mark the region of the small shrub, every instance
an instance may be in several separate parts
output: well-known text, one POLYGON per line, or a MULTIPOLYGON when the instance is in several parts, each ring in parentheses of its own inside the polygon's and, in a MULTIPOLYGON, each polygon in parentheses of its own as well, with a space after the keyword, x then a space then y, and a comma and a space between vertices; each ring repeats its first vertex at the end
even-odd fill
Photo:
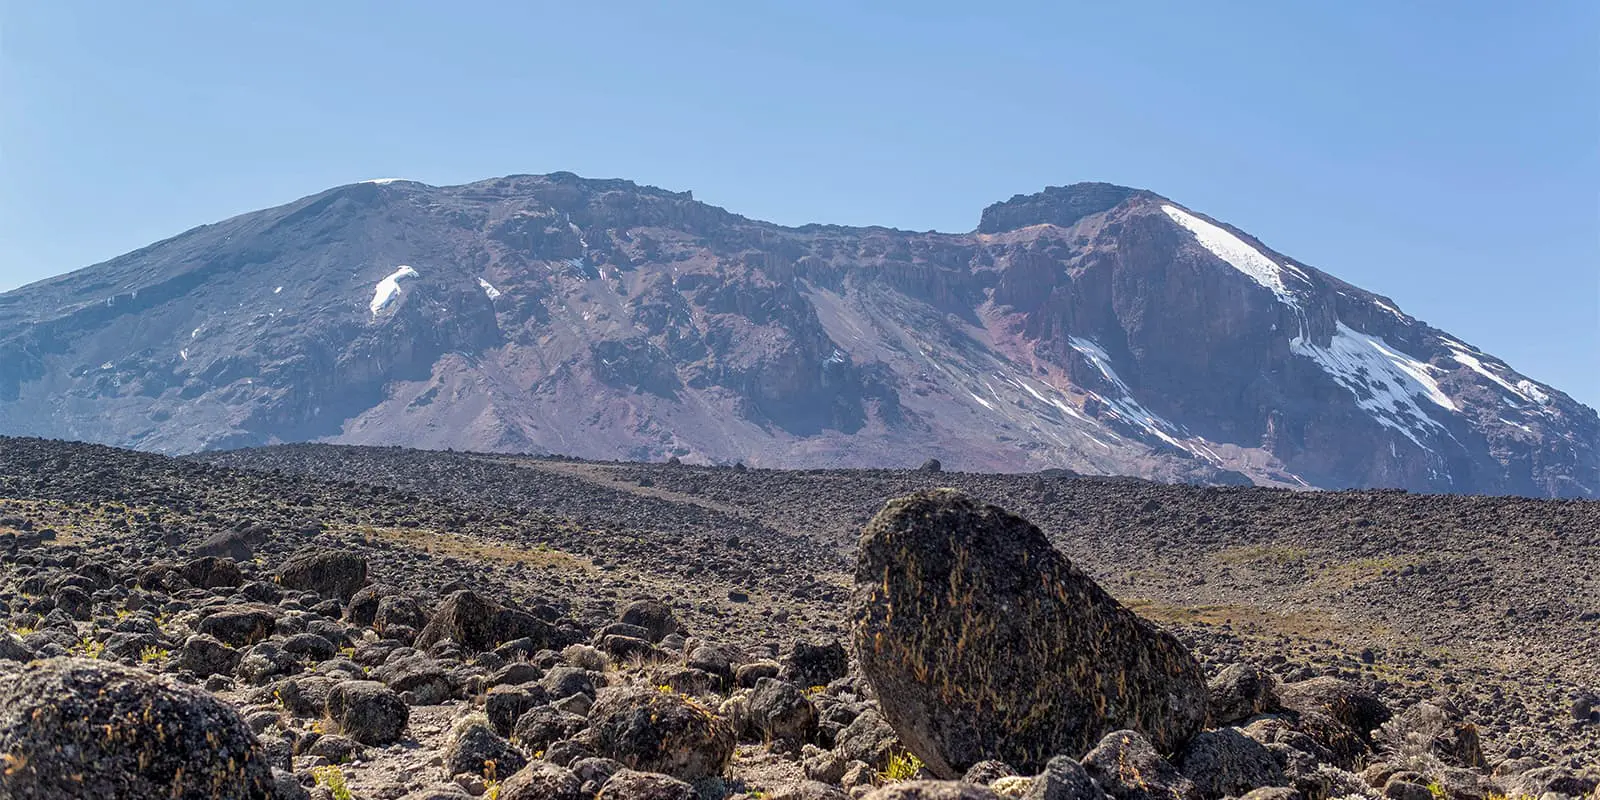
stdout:
POLYGON ((891 756, 885 768, 878 773, 879 783, 891 783, 909 780, 926 765, 917 756, 908 752, 900 752, 891 756))
POLYGON ((171 654, 169 650, 152 646, 144 648, 141 652, 140 657, 141 662, 147 664, 163 661, 171 654))
POLYGON ((312 773, 317 784, 328 789, 334 800, 354 800, 353 795, 347 784, 341 768, 337 766, 331 766, 313 767, 312 773))

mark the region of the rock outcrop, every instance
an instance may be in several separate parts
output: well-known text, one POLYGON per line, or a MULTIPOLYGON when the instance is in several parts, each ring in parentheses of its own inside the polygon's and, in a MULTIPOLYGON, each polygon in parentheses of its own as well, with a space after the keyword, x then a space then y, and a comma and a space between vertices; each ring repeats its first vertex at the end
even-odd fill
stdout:
POLYGON ((1029 772, 1041 770, 1053 755, 1082 755, 1113 730, 1137 729, 1169 753, 1198 731, 1207 714, 1207 689, 1198 663, 1176 639, 1129 612, 1049 544, 1041 532, 1024 519, 951 490, 937 490, 892 500, 863 530, 855 573, 854 642, 863 673, 873 685, 885 716, 905 744, 939 777, 954 778, 979 761, 995 758, 1029 772))

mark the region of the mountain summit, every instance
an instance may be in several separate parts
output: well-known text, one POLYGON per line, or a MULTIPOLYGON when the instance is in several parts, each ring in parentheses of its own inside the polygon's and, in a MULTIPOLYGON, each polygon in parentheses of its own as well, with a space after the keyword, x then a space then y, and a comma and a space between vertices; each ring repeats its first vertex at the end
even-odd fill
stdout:
POLYGON ((1403 313, 1396 304, 1272 250, 1250 235, 1150 192, 1100 183, 1056 187, 989 206, 972 234, 927 233, 821 225, 790 228, 744 218, 677 192, 556 172, 439 188, 407 180, 366 181, 196 229, 95 266, 0 295, 0 431, 178 452, 311 440, 635 459, 667 458, 765 466, 913 466, 933 456, 954 469, 1020 471, 1053 467, 1169 480, 1600 497, 1600 418, 1565 394, 1520 375, 1501 360, 1403 313))

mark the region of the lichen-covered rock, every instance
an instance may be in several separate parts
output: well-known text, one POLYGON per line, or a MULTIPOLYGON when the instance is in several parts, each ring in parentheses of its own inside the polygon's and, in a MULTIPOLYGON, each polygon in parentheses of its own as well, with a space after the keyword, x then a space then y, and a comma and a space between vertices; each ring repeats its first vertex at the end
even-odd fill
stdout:
POLYGON ((1057 756, 1048 762, 1044 771, 1034 778, 1023 796, 1024 800, 1104 800, 1106 794, 1092 778, 1083 765, 1067 756, 1057 756))
POLYGON ((201 620, 196 629, 198 633, 211 636, 225 644, 235 647, 243 647, 258 643, 272 634, 279 612, 271 607, 248 605, 229 605, 219 607, 201 620))
POLYGON ((1280 710, 1282 706, 1276 694, 1276 680, 1269 674, 1254 666, 1246 664, 1232 664, 1225 668, 1208 684, 1209 694, 1209 726, 1216 727, 1234 724, 1256 715, 1280 710))
POLYGON ((574 772, 568 768, 546 762, 534 762, 514 773, 500 785, 497 796, 498 800, 583 800, 582 782, 574 772))
POLYGON ((750 720, 766 740, 796 744, 808 741, 817 731, 818 717, 816 708, 796 686, 787 682, 765 677, 758 682, 748 699, 750 720))
POLYGON ((865 527, 858 551, 853 608, 854 642, 862 669, 878 696, 884 715, 904 743, 939 777, 953 778, 978 761, 995 758, 1027 771, 1038 771, 1056 754, 1082 754, 1109 732, 1125 728, 1143 732, 1163 751, 1173 750, 1197 731, 1207 714, 1207 690, 1199 664, 1180 642, 1127 610, 1051 546, 1038 529, 1020 517, 952 490, 935 490, 894 499, 865 527))
POLYGON ((1210 800, 1219 800, 1224 797, 1237 797, 1257 788, 1283 785, 1286 781, 1281 767, 1268 749, 1236 728, 1223 728, 1203 732, 1193 737, 1176 758, 1180 771, 1195 783, 1202 796, 1210 800))
POLYGON ((699 796, 690 784, 668 775, 625 769, 613 775, 604 785, 594 800, 699 800, 699 796))
POLYGON ((264 799, 272 796, 273 776, 257 740, 236 711, 205 692, 163 680, 140 670, 95 660, 62 658, 33 662, 8 670, 0 680, 0 762, 4 765, 0 796, 24 800, 82 797, 128 798, 151 797, 203 800, 238 798, 264 799))
POLYGON ((490 650, 506 642, 526 638, 531 640, 534 650, 549 647, 555 640, 555 630, 550 624, 528 612, 503 606, 470 590, 459 590, 445 599, 417 637, 415 647, 424 650, 443 640, 451 640, 467 650, 478 652, 490 650))
POLYGON ((863 762, 875 770, 883 769, 891 757, 901 746, 895 731, 876 710, 867 710, 859 715, 835 736, 835 748, 846 760, 863 762))
POLYGON ((815 686, 825 686, 833 681, 846 676, 848 669, 848 655, 844 646, 836 639, 823 642, 812 642, 801 639, 794 642, 791 651, 781 660, 781 678, 804 688, 815 686))
POLYGON ((660 773, 691 781, 720 774, 732 756, 735 742, 732 733, 722 719, 698 703, 680 695, 647 687, 630 687, 602 692, 589 715, 590 743, 600 755, 620 762, 632 769, 660 773))
POLYGON ((344 681, 334 686, 329 692, 326 708, 328 715, 343 733, 365 745, 383 745, 398 741, 409 719, 409 708, 396 692, 376 681, 344 681))
POLYGON ((1373 692, 1361 686, 1333 677, 1319 677, 1308 680, 1284 684, 1278 687, 1277 694, 1284 707, 1299 712, 1318 712, 1329 716, 1346 726, 1365 741, 1369 741, 1370 734, 1391 717, 1388 709, 1373 692))
POLYGON ((1083 758, 1082 765, 1090 776, 1106 793, 1117 800, 1200 800, 1201 795, 1194 783, 1158 753, 1148 739, 1134 731, 1117 731, 1108 735, 1083 758))
POLYGON ((208 635, 197 634, 187 638, 174 655, 174 664, 180 669, 189 671, 202 678, 213 675, 230 673, 237 665, 240 659, 240 655, 237 650, 208 635))
POLYGON ((297 553, 279 567, 276 573, 276 581, 285 588, 314 591, 326 598, 335 598, 348 601, 367 583, 368 565, 365 557, 349 552, 319 549, 307 549, 297 553))
POLYGON ((1000 800, 999 796, 989 788, 957 781, 927 780, 901 782, 882 787, 864 795, 864 800, 1000 800))
POLYGON ((671 607, 657 600, 639 600, 628 605, 621 614, 620 622, 643 629, 644 637, 653 643, 659 642, 665 637, 682 629, 681 623, 677 619, 671 607))
POLYGON ((453 728, 443 756, 446 777, 467 773, 493 778, 503 778, 520 770, 528 763, 527 758, 508 741, 494 730, 485 716, 473 715, 458 721, 453 728))

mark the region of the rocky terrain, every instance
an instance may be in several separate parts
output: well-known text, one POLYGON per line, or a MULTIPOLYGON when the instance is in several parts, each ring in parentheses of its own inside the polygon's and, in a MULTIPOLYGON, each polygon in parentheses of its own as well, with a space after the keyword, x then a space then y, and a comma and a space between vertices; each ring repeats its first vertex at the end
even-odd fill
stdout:
POLYGON ((0 797, 645 798, 1048 798, 1320 800, 1351 796, 1413 800, 1593 797, 1600 777, 1600 503, 1583 501, 1181 486, 1049 471, 1018 476, 919 470, 776 470, 300 445, 175 458, 88 445, 0 439, 0 797))
POLYGON ((168 453, 306 441, 557 454, 590 458, 774 467, 913 467, 932 456, 959 470, 1023 472, 1047 468, 1200 483, 1584 497, 1600 494, 1600 417, 1558 390, 1525 377, 1497 357, 1402 312, 1396 303, 1272 250, 1257 238, 1151 192, 1097 183, 1055 187, 988 206, 968 234, 817 225, 785 227, 741 217, 680 192, 558 173, 439 187, 403 180, 355 184, 192 230, 101 264, 0 295, 0 433, 98 442, 168 453))

